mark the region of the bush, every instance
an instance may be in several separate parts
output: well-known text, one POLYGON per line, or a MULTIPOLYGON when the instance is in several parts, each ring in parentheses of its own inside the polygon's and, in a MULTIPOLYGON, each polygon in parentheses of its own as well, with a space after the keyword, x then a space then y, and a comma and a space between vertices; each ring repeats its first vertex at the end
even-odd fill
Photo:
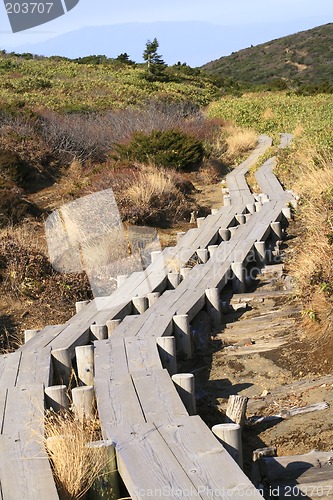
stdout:
POLYGON ((116 158, 120 160, 135 161, 143 163, 150 163, 158 166, 169 167, 173 167, 177 169, 184 169, 196 166, 202 161, 205 151, 202 142, 184 133, 177 130, 158 131, 154 130, 149 134, 145 134, 141 132, 134 133, 132 139, 129 144, 118 144, 115 146, 116 158))

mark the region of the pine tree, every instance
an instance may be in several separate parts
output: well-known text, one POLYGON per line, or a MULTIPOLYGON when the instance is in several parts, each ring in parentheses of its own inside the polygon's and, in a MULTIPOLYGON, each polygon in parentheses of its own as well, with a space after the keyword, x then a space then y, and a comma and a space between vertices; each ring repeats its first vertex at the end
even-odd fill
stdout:
POLYGON ((156 37, 152 41, 148 40, 146 44, 146 47, 143 53, 143 58, 147 63, 147 71, 150 78, 157 79, 163 76, 163 72, 167 66, 163 60, 161 55, 159 55, 157 51, 159 47, 159 43, 156 37))

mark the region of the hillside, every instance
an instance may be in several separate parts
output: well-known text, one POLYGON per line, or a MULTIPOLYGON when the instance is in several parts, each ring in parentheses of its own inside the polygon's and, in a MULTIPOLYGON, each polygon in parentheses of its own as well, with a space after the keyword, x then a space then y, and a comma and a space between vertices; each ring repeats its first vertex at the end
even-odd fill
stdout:
POLYGON ((241 50, 230 55, 211 62, 202 67, 207 73, 223 79, 231 78, 235 81, 248 84, 266 84, 278 79, 283 80, 288 83, 315 84, 326 81, 331 82, 333 78, 333 23, 328 24, 281 38, 259 45, 241 50))
POLYGON ((105 63, 95 59, 105 60, 105 56, 87 57, 87 63, 83 64, 63 58, 55 57, 35 57, 31 54, 17 54, 0 51, 0 97, 2 105, 34 108, 39 107, 69 112, 78 111, 94 111, 104 109, 124 108, 141 104, 151 98, 175 101, 188 100, 200 105, 205 105, 217 96, 218 89, 205 75, 198 76, 199 70, 193 70, 187 66, 180 65, 168 68, 163 78, 156 81, 147 81, 145 68, 141 65, 124 64, 115 60, 107 59, 105 63))

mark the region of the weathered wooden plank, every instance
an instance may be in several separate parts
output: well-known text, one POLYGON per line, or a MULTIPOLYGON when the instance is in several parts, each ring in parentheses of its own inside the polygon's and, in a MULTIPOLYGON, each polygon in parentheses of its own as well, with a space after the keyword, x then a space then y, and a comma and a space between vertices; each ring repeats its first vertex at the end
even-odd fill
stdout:
POLYGON ((142 424, 133 426, 127 429, 123 427, 120 428, 109 426, 107 430, 108 438, 115 442, 116 447, 118 470, 133 500, 140 500, 145 497, 158 498, 162 497, 169 498, 201 498, 193 484, 156 428, 151 424, 142 424))
POLYGON ((16 500, 24 498, 30 499, 53 498, 58 498, 48 458, 43 445, 44 387, 41 384, 27 387, 13 387, 7 390, 0 440, 0 482, 4 499, 16 500))
POLYGON ((138 372, 146 372, 146 374, 150 374, 154 370, 163 369, 159 355, 155 338, 148 337, 148 338, 141 339, 137 337, 131 337, 129 338, 125 338, 125 346, 128 364, 129 373, 138 372))
POLYGON ((32 447, 34 439, 32 438, 42 433, 43 425, 44 401, 44 389, 42 384, 30 386, 12 387, 8 389, 5 410, 2 433, 12 437, 20 438, 23 434, 31 438, 32 447))
POLYGON ((127 375, 128 373, 128 367, 124 339, 114 335, 110 338, 102 341, 95 341, 94 344, 95 349, 94 352, 95 363, 94 374, 95 378, 108 380, 127 375))
POLYGON ((181 416, 188 416, 188 413, 177 392, 167 370, 152 370, 150 374, 140 373, 132 373, 132 377, 134 384, 146 421, 150 423, 160 424, 171 421, 176 417, 181 416))
POLYGON ((0 389, 0 434, 2 434, 3 425, 4 419, 5 411, 7 396, 7 389, 1 388, 0 389))
POLYGON ((29 350, 22 351, 21 361, 18 375, 16 383, 16 386, 22 386, 41 383, 46 387, 50 386, 52 375, 51 350, 50 346, 45 348, 41 348, 37 351, 27 351, 29 350))
POLYGON ((27 343, 23 344, 18 350, 23 352, 28 351, 37 350, 43 347, 49 343, 61 333, 65 326, 64 323, 60 325, 48 325, 36 335, 30 339, 27 343))
POLYGON ((145 421, 141 407, 139 403, 131 377, 128 374, 118 378, 110 380, 100 379, 95 378, 95 390, 98 412, 101 424, 102 431, 104 439, 108 439, 106 430, 109 425, 118 426, 123 426, 132 425, 145 421))
POLYGON ((266 476, 269 481, 280 479, 286 480, 291 479, 297 479, 302 477, 304 483, 307 476, 313 482, 313 473, 315 469, 319 472, 325 466, 330 468, 324 470, 324 476, 329 469, 332 477, 333 471, 333 450, 329 452, 313 451, 306 454, 300 455, 276 457, 266 457, 262 459, 267 476, 266 476))
POLYGON ((157 426, 159 432, 189 477, 202 498, 240 498, 244 496, 262 500, 262 497, 225 449, 215 437, 198 415, 190 417, 174 417, 173 422, 157 426))
POLYGON ((15 352, 3 355, 2 358, 3 362, 0 366, 0 387, 4 388, 11 387, 15 387, 19 371, 21 359, 21 352, 17 351, 15 352))
POLYGON ((2 496, 4 500, 22 500, 23 498, 29 500, 37 500, 46 499, 55 500, 59 498, 53 478, 51 469, 46 452, 41 446, 38 454, 27 456, 25 449, 26 444, 19 438, 14 440, 11 436, 5 435, 0 435, 0 488, 2 492, 2 496))

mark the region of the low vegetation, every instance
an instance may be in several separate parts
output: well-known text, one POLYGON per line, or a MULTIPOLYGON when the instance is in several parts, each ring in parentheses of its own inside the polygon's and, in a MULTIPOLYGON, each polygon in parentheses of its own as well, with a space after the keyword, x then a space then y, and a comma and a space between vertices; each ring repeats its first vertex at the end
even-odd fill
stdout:
POLYGON ((88 58, 84 61, 73 61, 63 58, 44 58, 40 57, 30 58, 18 55, 1 53, 0 58, 0 98, 2 103, 11 107, 45 108, 68 113, 87 112, 121 108, 139 105, 153 97, 163 100, 179 102, 186 100, 195 102, 199 105, 204 105, 216 98, 220 91, 210 78, 195 71, 188 71, 187 67, 177 66, 167 68, 163 79, 153 80, 147 79, 146 67, 142 65, 132 65, 115 60, 101 59, 99 64, 95 64, 93 59, 88 58))
POLYGON ((226 97, 208 107, 208 116, 232 120, 240 126, 250 128, 259 133, 267 133, 275 139, 275 149, 278 159, 277 173, 286 188, 292 189, 300 195, 299 207, 296 213, 296 220, 301 229, 299 245, 291 266, 291 271, 296 280, 299 297, 303 304, 305 322, 310 325, 309 332, 315 331, 321 340, 327 335, 331 344, 333 340, 329 334, 332 326, 333 310, 333 267, 332 248, 333 236, 332 216, 333 212, 332 195, 333 186, 332 163, 333 140, 331 119, 333 108, 333 98, 328 95, 318 95, 313 97, 290 95, 281 93, 249 94, 239 98, 233 97, 226 97), (290 148, 283 150, 276 148, 279 142, 279 133, 287 131, 293 133, 294 137, 290 148))
POLYGON ((202 68, 207 74, 212 76, 221 85, 228 82, 235 92, 255 87, 273 91, 290 89, 300 94, 309 95, 319 93, 333 93, 331 64, 333 40, 333 24, 331 23, 275 40, 257 46, 244 49, 230 55, 209 63, 202 68))
POLYGON ((112 458, 108 456, 107 448, 87 446, 88 444, 101 439, 98 419, 80 420, 75 417, 71 412, 65 412, 58 414, 52 411, 48 411, 46 416, 44 425, 45 429, 45 445, 50 457, 61 500, 78 500, 84 498, 86 494, 96 480, 102 476, 112 458))

